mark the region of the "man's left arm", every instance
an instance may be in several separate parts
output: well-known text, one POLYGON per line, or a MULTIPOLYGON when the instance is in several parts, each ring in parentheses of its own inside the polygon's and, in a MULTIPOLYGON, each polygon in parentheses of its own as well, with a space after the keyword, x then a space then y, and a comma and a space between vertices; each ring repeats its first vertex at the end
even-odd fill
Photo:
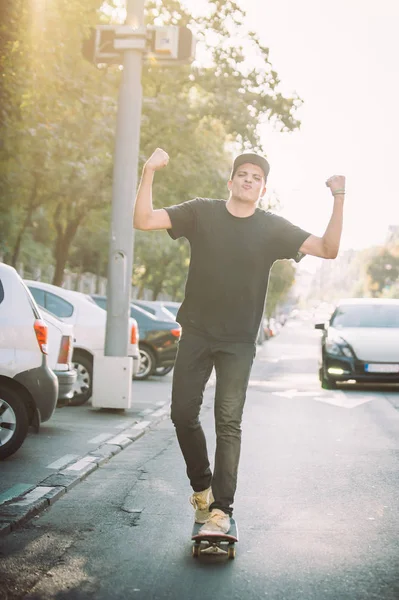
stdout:
POLYGON ((311 235, 305 240, 299 250, 300 253, 323 258, 333 259, 337 257, 341 238, 343 222, 343 209, 345 194, 345 176, 335 175, 327 180, 326 184, 330 189, 334 199, 333 211, 325 232, 322 237, 311 235))

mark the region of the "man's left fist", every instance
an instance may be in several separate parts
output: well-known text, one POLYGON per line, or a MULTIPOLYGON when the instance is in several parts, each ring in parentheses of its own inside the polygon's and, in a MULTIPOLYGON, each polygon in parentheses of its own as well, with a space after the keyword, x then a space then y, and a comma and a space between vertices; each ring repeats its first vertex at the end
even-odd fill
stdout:
POLYGON ((330 188, 332 194, 334 195, 345 194, 345 176, 339 175, 335 175, 331 177, 326 181, 326 186, 330 188))

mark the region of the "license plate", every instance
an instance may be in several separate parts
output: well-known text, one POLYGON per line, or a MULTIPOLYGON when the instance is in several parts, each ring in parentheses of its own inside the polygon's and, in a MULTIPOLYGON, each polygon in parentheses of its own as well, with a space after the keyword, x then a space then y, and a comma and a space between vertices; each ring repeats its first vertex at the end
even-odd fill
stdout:
POLYGON ((366 372, 375 373, 399 373, 399 364, 388 364, 374 363, 370 363, 365 365, 365 370, 366 372))

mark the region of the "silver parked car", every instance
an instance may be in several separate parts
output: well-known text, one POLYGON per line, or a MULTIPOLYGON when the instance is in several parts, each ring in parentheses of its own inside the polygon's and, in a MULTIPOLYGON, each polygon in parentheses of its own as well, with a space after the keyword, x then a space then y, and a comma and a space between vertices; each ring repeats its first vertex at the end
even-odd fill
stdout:
POLYGON ((139 300, 134 299, 131 303, 147 311, 159 320, 175 321, 177 310, 173 312, 167 307, 163 301, 159 301, 139 300))
POLYGON ((336 387, 337 382, 351 381, 369 383, 386 383, 399 384, 399 299, 363 298, 351 298, 339 302, 329 320, 325 323, 319 323, 315 325, 316 329, 322 330, 321 348, 319 368, 319 376, 322 386, 328 390, 336 387))

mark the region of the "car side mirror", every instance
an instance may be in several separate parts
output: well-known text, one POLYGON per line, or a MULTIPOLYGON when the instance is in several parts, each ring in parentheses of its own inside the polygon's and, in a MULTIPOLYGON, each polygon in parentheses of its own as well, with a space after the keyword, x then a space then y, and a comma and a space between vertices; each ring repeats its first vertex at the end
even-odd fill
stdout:
POLYGON ((314 328, 317 329, 321 330, 325 330, 325 324, 323 323, 317 323, 319 324, 315 324, 314 328))

